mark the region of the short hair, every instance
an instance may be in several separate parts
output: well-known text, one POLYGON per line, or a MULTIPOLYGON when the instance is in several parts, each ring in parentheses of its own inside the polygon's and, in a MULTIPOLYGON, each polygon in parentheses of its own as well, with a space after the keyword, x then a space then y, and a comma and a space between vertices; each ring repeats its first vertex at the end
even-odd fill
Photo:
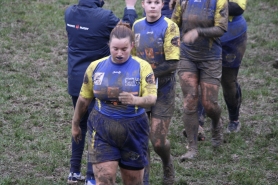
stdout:
POLYGON ((119 39, 120 39, 128 37, 130 38, 130 42, 134 42, 134 34, 132 30, 131 29, 130 25, 127 23, 120 21, 112 31, 110 35, 110 42, 112 38, 115 37, 119 39))

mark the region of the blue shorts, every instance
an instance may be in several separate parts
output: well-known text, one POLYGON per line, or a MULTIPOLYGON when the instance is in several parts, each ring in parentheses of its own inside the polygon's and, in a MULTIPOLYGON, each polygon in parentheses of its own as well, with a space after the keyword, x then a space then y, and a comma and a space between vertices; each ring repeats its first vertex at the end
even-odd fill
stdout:
POLYGON ((173 115, 175 108, 175 96, 176 98, 175 90, 176 78, 175 80, 175 75, 174 73, 170 75, 165 77, 158 78, 158 79, 157 100, 155 105, 150 108, 150 110, 146 109, 149 112, 155 117, 157 116, 161 118, 162 117, 171 118, 173 115))
POLYGON ((119 161, 119 166, 123 168, 128 169, 140 170, 144 168, 148 164, 147 155, 148 142, 149 130, 149 126, 148 119, 146 113, 140 115, 132 118, 113 119, 93 109, 89 117, 88 122, 88 162, 92 162, 93 164, 100 163, 108 161, 119 161))
POLYGON ((247 33, 245 32, 240 36, 232 40, 226 42, 222 42, 222 65, 223 67, 238 68, 241 64, 242 59, 246 49, 247 37, 247 33))

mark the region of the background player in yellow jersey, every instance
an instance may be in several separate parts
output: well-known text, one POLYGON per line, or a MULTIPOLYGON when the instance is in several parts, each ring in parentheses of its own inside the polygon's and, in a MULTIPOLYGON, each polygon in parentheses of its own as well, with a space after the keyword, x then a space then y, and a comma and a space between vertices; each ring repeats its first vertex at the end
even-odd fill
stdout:
POLYGON ((93 169, 96 181, 96 184, 115 184, 116 178, 116 173, 119 165, 122 174, 123 184, 128 185, 134 184, 143 185, 143 175, 144 167, 148 164, 147 155, 149 128, 148 118, 145 112, 145 108, 155 104, 157 91, 153 71, 149 63, 137 57, 132 57, 131 52, 134 42, 134 35, 128 24, 120 23, 111 31, 109 45, 111 56, 100 59, 91 63, 86 71, 72 121, 72 134, 74 141, 78 143, 82 138, 82 132, 80 126, 80 120, 87 110, 92 100, 96 99, 93 109, 88 119, 88 161, 93 163, 93 169))
POLYGON ((189 143, 189 147, 188 152, 181 156, 181 161, 194 158, 197 154, 198 146, 197 147, 198 129, 199 126, 197 108, 199 96, 198 86, 200 85, 202 103, 205 109, 207 116, 211 118, 212 144, 214 147, 218 147, 222 142, 222 122, 220 118, 221 110, 218 101, 218 95, 222 70, 222 49, 220 41, 220 37, 227 31, 228 15, 228 5, 227 0, 177 0, 175 4, 175 8, 171 19, 178 24, 181 29, 181 33, 182 41, 180 46, 181 57, 177 69, 178 74, 183 95, 183 120, 189 143))
MULTIPOLYGON (((222 72, 221 83, 225 102, 228 109, 229 117, 229 122, 227 128, 228 133, 234 132, 238 132, 240 130, 241 124, 239 120, 239 115, 242 98, 241 89, 237 79, 239 68, 241 64, 244 53, 245 53, 247 40, 247 25, 246 21, 243 16, 246 6, 247 0, 229 0, 228 2, 229 12, 228 31, 220 38, 222 46, 222 72)), ((203 106, 199 102, 198 107, 199 117, 199 122, 202 127, 204 123, 200 121, 203 120, 204 113, 203 106)))
MULTIPOLYGON (((150 139, 155 152, 159 155, 162 161, 164 175, 163 184, 172 185, 174 182, 174 168, 170 153, 170 143, 167 138, 170 122, 174 112, 175 102, 175 72, 178 60, 179 60, 179 47, 180 35, 178 26, 172 21, 160 13, 164 5, 162 0, 142 0, 142 6, 146 14, 146 17, 136 21, 133 26, 133 30, 135 34, 135 54, 139 57, 149 62, 153 68, 158 87, 157 101, 155 105, 147 112, 149 116, 151 128, 150 133, 150 139)), ((144 185, 148 184, 148 179, 144 177, 144 185)))

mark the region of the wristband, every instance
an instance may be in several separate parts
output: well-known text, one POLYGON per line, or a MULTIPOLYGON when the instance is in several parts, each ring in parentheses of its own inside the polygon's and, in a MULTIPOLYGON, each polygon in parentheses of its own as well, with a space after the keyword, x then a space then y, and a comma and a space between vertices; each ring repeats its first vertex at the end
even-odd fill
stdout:
POLYGON ((135 7, 133 6, 126 6, 127 9, 135 9, 135 7))

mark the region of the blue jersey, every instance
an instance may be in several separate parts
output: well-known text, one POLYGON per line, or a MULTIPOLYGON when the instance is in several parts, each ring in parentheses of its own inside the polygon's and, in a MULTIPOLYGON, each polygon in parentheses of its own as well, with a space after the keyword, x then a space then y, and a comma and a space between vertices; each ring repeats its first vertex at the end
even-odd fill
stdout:
MULTIPOLYGON (((228 5, 227 0, 190 0, 184 1, 180 0, 181 4, 177 2, 174 13, 173 12, 172 20, 178 24, 181 28, 181 34, 183 35, 189 31, 196 28, 208 28, 217 26, 227 32, 228 12, 228 5), (188 4, 182 4, 187 3, 188 4)), ((205 37, 198 37, 195 42, 191 44, 187 43, 181 44, 181 50, 182 54, 181 56, 195 61, 212 60, 222 60, 222 49, 221 45, 220 38, 216 37, 215 38, 205 37)))
POLYGON ((161 18, 155 22, 151 23, 147 22, 146 18, 138 19, 134 24, 133 29, 135 36, 135 47, 133 53, 137 56, 149 62, 154 70, 161 64, 170 60, 179 60, 180 54, 179 49, 180 35, 178 26, 172 21, 164 16, 161 16, 161 18))
MULTIPOLYGON (((247 0, 229 0, 229 14, 228 31, 220 38, 222 43, 225 42, 231 41, 242 36, 247 30, 247 25, 246 21, 243 16, 243 12, 245 11, 246 7, 247 0), (243 11, 239 13, 241 13, 240 15, 238 12, 239 10, 243 11)), ((247 41, 242 41, 245 42, 247 41)))
POLYGON ((157 91, 156 88, 153 72, 150 65, 145 61, 137 57, 130 57, 125 63, 119 64, 113 63, 110 56, 102 59, 92 62, 87 69, 81 90, 80 95, 85 98, 96 98, 96 102, 94 108, 103 114, 113 118, 117 118, 132 117, 137 116, 145 112, 144 108, 132 105, 124 105, 120 103, 118 97, 120 92, 127 92, 131 93, 135 96, 143 96, 152 95, 156 96, 157 91))

